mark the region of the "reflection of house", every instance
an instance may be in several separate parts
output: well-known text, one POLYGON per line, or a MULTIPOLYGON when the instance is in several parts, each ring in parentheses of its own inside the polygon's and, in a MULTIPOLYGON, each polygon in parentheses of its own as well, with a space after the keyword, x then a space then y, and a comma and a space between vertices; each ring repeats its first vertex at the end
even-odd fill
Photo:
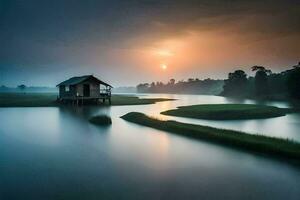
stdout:
POLYGON ((92 75, 85 75, 87 76, 73 77, 71 78, 58 84, 57 87, 59 87, 59 95, 58 100, 62 101, 63 102, 67 102, 82 103, 85 101, 96 102, 96 103, 101 99, 102 99, 104 103, 107 98, 111 104, 111 90, 112 86, 98 79, 92 75))

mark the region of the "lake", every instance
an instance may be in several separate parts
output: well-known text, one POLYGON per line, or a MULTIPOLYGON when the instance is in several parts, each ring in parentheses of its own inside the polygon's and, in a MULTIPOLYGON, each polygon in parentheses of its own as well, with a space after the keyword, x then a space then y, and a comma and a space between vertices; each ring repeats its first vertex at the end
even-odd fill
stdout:
POLYGON ((272 119, 254 120, 214 121, 190 119, 160 115, 162 111, 185 105, 216 103, 259 103, 284 107, 289 107, 289 103, 277 102, 257 102, 249 100, 237 100, 214 96, 196 95, 183 95, 153 94, 142 96, 146 98, 161 97, 179 99, 175 101, 162 102, 150 105, 104 107, 28 108, 0 108, 0 199, 153 199, 299 199, 300 168, 282 161, 213 144, 195 140, 126 122, 119 117, 129 112, 136 111, 141 112, 164 119, 173 119, 183 122, 206 125, 243 131, 251 133, 257 133, 300 141, 300 114, 292 114, 272 119), (86 121, 89 117, 100 113, 104 113, 112 117, 112 126, 105 128, 95 126, 86 121))

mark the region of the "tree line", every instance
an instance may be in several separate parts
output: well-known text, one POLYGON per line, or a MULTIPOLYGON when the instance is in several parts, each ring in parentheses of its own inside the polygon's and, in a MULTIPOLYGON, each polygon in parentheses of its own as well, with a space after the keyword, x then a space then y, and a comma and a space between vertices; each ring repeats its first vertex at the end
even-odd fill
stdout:
POLYGON ((144 83, 137 85, 137 92, 144 93, 173 93, 194 94, 215 94, 215 95, 219 94, 222 90, 223 84, 223 80, 217 80, 209 79, 201 80, 197 78, 189 78, 189 79, 185 81, 183 80, 176 82, 175 79, 171 79, 166 83, 160 82, 144 83))
POLYGON ((237 70, 233 72, 228 74, 228 78, 224 82, 223 90, 220 95, 227 96, 250 97, 264 98, 281 99, 290 98, 300 99, 300 63, 294 66, 290 69, 279 73, 274 73, 269 69, 263 66, 254 66, 250 69, 256 73, 254 77, 249 76, 242 70, 237 70))
POLYGON ((228 74, 228 78, 224 80, 217 80, 209 79, 201 80, 197 78, 190 78, 186 81, 182 80, 177 82, 173 78, 167 83, 160 82, 144 83, 137 85, 137 91, 141 93, 174 93, 197 94, 209 94, 226 96, 237 97, 254 97, 261 98, 284 99, 289 97, 293 98, 300 99, 300 63, 294 66, 290 69, 279 73, 272 73, 272 71, 266 67, 262 66, 255 66, 251 67, 251 71, 255 72, 255 76, 248 76, 245 71, 240 69, 228 74))
POLYGON ((57 92, 57 88, 48 87, 28 86, 24 85, 26 84, 22 84, 15 87, 8 87, 4 85, 1 85, 0 88, 0 93, 6 93, 15 92, 22 93, 39 92, 57 92))

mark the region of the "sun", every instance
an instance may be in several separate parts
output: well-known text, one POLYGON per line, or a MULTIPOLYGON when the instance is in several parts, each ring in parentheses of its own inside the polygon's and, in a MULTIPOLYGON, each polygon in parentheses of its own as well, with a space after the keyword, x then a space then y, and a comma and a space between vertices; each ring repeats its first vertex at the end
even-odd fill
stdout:
POLYGON ((166 64, 162 64, 161 67, 163 70, 166 70, 168 66, 166 64))

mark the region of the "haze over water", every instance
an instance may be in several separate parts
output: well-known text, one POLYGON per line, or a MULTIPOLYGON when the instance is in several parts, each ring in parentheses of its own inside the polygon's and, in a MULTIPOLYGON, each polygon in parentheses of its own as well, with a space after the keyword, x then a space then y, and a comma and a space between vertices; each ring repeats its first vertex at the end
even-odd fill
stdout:
MULTIPOLYGON (((294 106, 287 102, 299 98, 300 56, 300 0, 96 0, 0 0, 0 90, 1 94, 0 111, 0 200, 29 199, 48 200, 65 199, 152 199, 286 199, 299 200, 300 167, 295 162, 271 158, 264 155, 193 139, 131 123, 119 117, 131 112, 140 112, 164 120, 171 120, 276 137, 300 142, 300 113, 294 113, 275 118, 254 120, 227 120, 221 121, 193 119, 161 115, 160 112, 182 106, 201 104, 248 103, 270 105, 285 108, 294 106), (261 99, 284 99, 286 102, 243 100, 207 95, 146 94, 144 98, 169 98, 178 100, 148 105, 120 106, 58 106, 59 103, 90 103, 95 100, 118 99, 111 96, 110 84, 118 91, 158 92, 208 94, 261 99), (99 113, 111 116, 112 125, 104 128, 91 124, 88 120, 99 113), (59 92, 57 98, 55 94, 30 94, 43 91, 59 92), (42 106, 56 106, 58 107, 13 107, 18 106, 42 106), (104 93, 99 84, 106 85, 104 93), (63 82, 60 86, 55 91, 55 86, 63 82)), ((299 156, 298 146, 286 141, 285 146, 294 146, 285 155, 299 156)), ((137 103, 129 97, 117 100, 120 104, 137 103)), ((277 149, 276 143, 269 140, 272 148, 277 149)), ((265 152, 259 143, 259 150, 265 152)), ((257 143, 252 143, 254 149, 257 143)))
MULTIPOLYGON (((146 97, 159 97, 178 98, 178 101, 162 102, 151 105, 100 107, 35 108, 0 108, 0 155, 2 164, 0 166, 0 197, 4 199, 81 199, 85 198, 92 199, 106 198, 145 199, 197 199, 201 198, 220 199, 298 199, 300 192, 298 186, 300 179, 300 172, 299 167, 256 154, 249 153, 201 141, 197 141, 187 138, 126 122, 119 117, 131 111, 137 111, 156 116, 162 117, 158 112, 181 105, 186 105, 198 103, 229 103, 233 101, 222 97, 195 95, 152 95, 146 97), (91 124, 87 121, 89 117, 100 113, 112 116, 113 126, 106 128, 100 128, 91 124)), ((293 138, 299 141, 299 113, 288 116, 264 120, 238 121, 226 123, 216 123, 221 127, 245 130, 251 128, 252 132, 259 132, 279 136, 293 138), (274 128, 276 120, 282 120, 281 129, 274 128)), ((190 122, 197 123, 205 121, 192 120, 190 122)), ((283 107, 287 105, 269 102, 283 107)), ((212 121, 207 124, 216 124, 212 121)), ((183 118, 177 118, 180 122, 183 118)))

